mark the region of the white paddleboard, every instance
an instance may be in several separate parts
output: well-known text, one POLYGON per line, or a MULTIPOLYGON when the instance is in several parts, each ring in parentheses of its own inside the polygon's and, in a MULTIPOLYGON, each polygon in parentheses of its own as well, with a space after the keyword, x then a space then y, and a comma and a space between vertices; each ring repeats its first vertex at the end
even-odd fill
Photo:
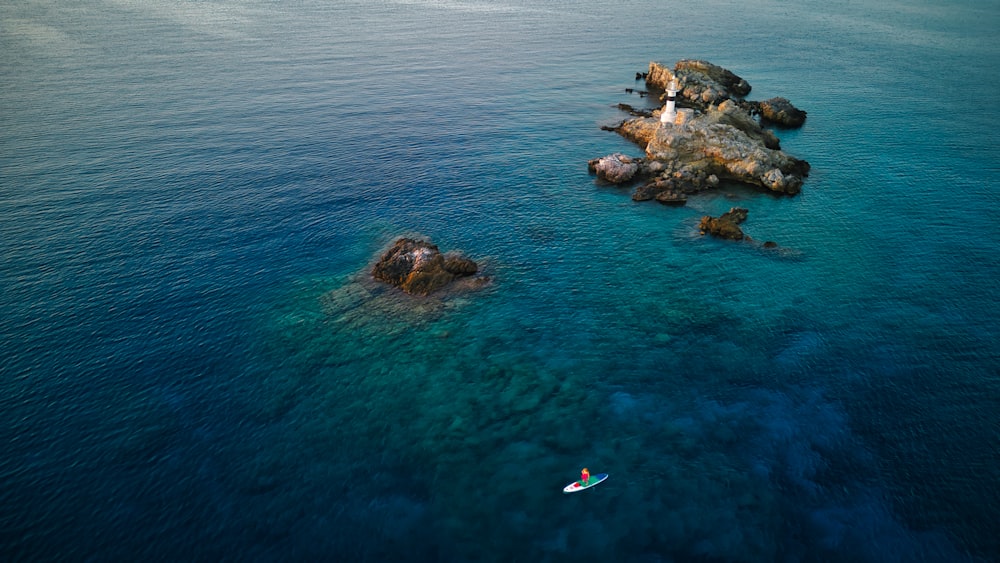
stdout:
POLYGON ((563 492, 566 493, 571 493, 584 490, 594 486, 602 482, 608 478, 608 474, 604 473, 590 476, 589 483, 585 486, 578 481, 571 483, 564 487, 563 492))

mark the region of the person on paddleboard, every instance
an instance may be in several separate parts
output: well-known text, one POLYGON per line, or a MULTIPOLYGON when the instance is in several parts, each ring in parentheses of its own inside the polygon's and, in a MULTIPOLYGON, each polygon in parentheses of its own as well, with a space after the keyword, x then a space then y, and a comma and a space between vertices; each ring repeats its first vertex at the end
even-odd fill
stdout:
POLYGON ((580 480, 581 486, 587 487, 589 483, 590 475, 588 468, 583 468, 581 474, 581 478, 580 480))

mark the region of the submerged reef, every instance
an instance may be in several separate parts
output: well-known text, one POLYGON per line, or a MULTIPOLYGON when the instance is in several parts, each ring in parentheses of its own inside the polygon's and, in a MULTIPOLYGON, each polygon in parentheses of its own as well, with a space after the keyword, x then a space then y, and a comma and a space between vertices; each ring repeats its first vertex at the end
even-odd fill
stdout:
MULTIPOLYGON (((749 185, 779 194, 794 195, 798 193, 810 169, 809 163, 781 151, 778 137, 763 125, 774 124, 784 127, 800 127, 807 115, 782 97, 761 102, 747 101, 742 98, 752 90, 747 81, 721 67, 705 61, 681 60, 671 69, 652 61, 648 73, 641 74, 650 90, 665 91, 672 81, 676 86, 676 117, 660 119, 664 110, 643 111, 619 105, 633 116, 613 127, 606 127, 643 148, 646 153, 641 158, 614 154, 588 161, 589 170, 602 180, 614 184, 637 184, 631 197, 636 201, 656 200, 664 204, 685 205, 687 196, 715 188, 725 181, 749 185)), ((660 99, 667 100, 665 92, 660 99)))
POLYGON ((404 237, 398 239, 381 257, 373 268, 372 274, 375 279, 395 286, 412 295, 426 296, 447 286, 457 279, 472 276, 478 271, 477 263, 457 253, 442 254, 437 246, 429 242, 404 237))

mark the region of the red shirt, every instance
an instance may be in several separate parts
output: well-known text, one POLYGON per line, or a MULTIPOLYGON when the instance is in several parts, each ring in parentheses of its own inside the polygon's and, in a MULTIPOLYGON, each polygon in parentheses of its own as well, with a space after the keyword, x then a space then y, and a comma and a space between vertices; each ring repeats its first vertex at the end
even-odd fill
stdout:
POLYGON ((581 480, 585 485, 587 481, 588 481, 590 476, 589 472, 585 471, 581 473, 581 480))

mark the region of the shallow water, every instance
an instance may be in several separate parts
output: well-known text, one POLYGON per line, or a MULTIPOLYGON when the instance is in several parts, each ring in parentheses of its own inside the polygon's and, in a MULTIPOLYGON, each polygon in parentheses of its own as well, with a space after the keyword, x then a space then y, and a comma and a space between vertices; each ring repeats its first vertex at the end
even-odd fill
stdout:
POLYGON ((644 0, 622 4, 437 1, 320 3, 89 1, 70 7, 42 0, 0 7, 3 83, 0 87, 2 418, 0 545, 7 559, 202 559, 762 561, 984 561, 998 559, 1000 349, 994 292, 1000 272, 992 214, 1000 172, 996 26, 1000 9, 987 1, 859 4, 687 1, 670 9, 644 0), (648 102, 625 92, 650 60, 671 61, 704 57, 749 80, 752 100, 784 95, 810 114, 802 130, 778 131, 784 150, 813 164, 801 195, 784 199, 733 186, 674 208, 632 202, 624 188, 596 185, 585 161, 617 150, 638 156, 642 150, 599 128, 623 118, 615 104, 648 102), (493 283, 477 292, 413 300, 369 281, 370 262, 400 234, 420 235, 479 260, 493 283), (737 205, 750 209, 746 233, 780 243, 780 253, 699 237, 696 222, 737 205), (558 491, 584 467, 612 475, 600 488, 567 497, 558 491))

